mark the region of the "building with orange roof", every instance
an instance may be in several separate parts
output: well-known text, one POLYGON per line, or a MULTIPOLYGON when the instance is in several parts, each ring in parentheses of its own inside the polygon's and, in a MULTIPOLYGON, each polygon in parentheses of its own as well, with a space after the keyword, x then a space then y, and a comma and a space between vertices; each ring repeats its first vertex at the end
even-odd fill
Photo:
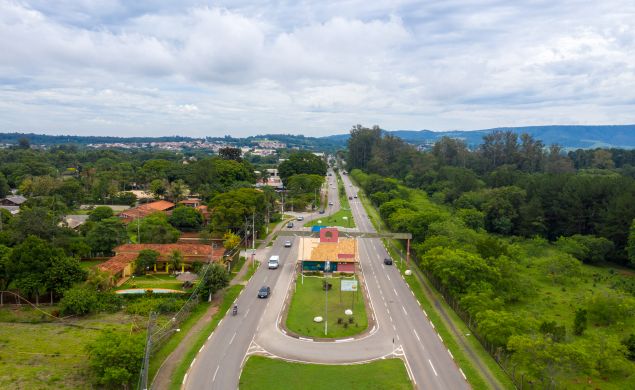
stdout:
POLYGON ((170 266, 169 257, 173 251, 181 252, 182 258, 181 273, 190 267, 195 262, 205 263, 214 262, 219 262, 222 260, 225 250, 221 242, 215 242, 211 246, 210 244, 188 243, 158 244, 125 244, 114 248, 115 255, 107 261, 99 265, 98 269, 107 272, 112 275, 114 280, 130 276, 134 271, 134 264, 141 250, 153 250, 159 253, 159 257, 153 271, 170 272, 170 266))
POLYGON ((319 238, 307 237, 301 237, 300 259, 303 271, 324 271, 328 267, 328 271, 333 272, 341 272, 352 273, 356 272, 356 266, 358 262, 358 247, 356 239, 339 237, 339 231, 335 228, 321 228, 319 238))
POLYGON ((139 218, 143 218, 153 213, 158 212, 168 213, 170 211, 174 209, 175 205, 174 203, 164 200, 161 200, 144 204, 137 207, 125 210, 119 213, 119 218, 121 218, 125 224, 135 220, 139 218))

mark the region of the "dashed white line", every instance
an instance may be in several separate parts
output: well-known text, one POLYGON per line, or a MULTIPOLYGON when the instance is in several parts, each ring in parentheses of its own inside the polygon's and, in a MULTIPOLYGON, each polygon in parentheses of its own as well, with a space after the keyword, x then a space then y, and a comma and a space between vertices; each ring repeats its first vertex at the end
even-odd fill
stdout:
POLYGON ((398 295, 396 290, 394 287, 393 290, 396 296, 397 295, 398 295))
POLYGON ((234 339, 237 334, 237 332, 235 332, 229 342, 230 346, 231 345, 234 339))
POLYGON ((418 341, 420 342, 421 340, 417 332, 415 332, 417 331, 413 329, 413 331, 418 341))
POLYGON ((430 359, 428 359, 430 365, 435 375, 435 376, 439 376, 438 375, 430 359))
POLYGON ((190 366, 190 368, 193 366, 196 360, 196 358, 194 358, 191 363, 190 366))
POLYGON ((454 360, 454 358, 450 350, 448 348, 448 352, 451 358, 454 360))
POLYGON ((407 311, 406 311, 405 307, 402 306, 402 310, 404 311, 405 315, 408 315, 407 311))
POLYGON ((465 380, 467 380, 466 376, 463 372, 461 368, 459 368, 459 370, 465 380))
POLYGON ((214 382, 220 366, 217 366, 217 367, 214 373, 213 377, 212 382, 214 382))
POLYGON ((390 282, 390 278, 389 275, 386 275, 386 276, 390 282))
POLYGON ((437 334, 439 339, 440 339, 441 342, 443 342, 443 341, 442 337, 438 334, 437 334))

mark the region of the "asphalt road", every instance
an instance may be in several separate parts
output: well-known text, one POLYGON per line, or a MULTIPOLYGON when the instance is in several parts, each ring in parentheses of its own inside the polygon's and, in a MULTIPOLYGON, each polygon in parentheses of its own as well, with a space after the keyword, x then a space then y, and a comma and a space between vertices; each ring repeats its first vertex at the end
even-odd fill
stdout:
MULTIPOLYGON (((185 389, 237 389, 242 366, 248 354, 257 353, 298 361, 341 364, 367 361, 385 357, 401 357, 406 363, 407 369, 416 387, 422 389, 467 389, 469 386, 396 268, 384 265, 383 260, 388 254, 379 239, 359 239, 360 259, 375 324, 369 333, 359 338, 330 342, 317 342, 290 337, 281 330, 279 324, 287 293, 294 279, 294 264, 298 254, 299 240, 294 238, 292 248, 283 248, 283 242, 291 237, 280 237, 272 247, 264 249, 256 255, 262 263, 238 299, 239 315, 233 316, 229 313, 203 347, 191 367, 185 379, 185 389), (280 255, 281 264, 279 270, 267 270, 266 259, 272 254, 280 255), (265 284, 272 287, 272 293, 269 299, 260 299, 256 297, 258 289, 265 284)), ((349 200, 357 227, 361 231, 375 231, 358 199, 349 200)), ((329 212, 335 212, 339 207, 336 183, 333 188, 329 187, 329 199, 335 203, 329 212)), ((357 193, 347 176, 342 176, 347 194, 351 196, 357 193)), ((337 183, 334 177, 329 177, 331 182, 337 183)))

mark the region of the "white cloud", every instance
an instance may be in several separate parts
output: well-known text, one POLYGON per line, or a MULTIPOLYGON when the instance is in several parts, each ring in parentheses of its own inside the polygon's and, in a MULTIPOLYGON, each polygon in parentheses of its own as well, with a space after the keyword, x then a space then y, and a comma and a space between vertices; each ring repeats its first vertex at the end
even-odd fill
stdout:
POLYGON ((215 7, 203 1, 174 2, 74 1, 46 2, 36 0, 24 3, 0 1, 0 131, 26 130, 54 132, 74 126, 79 133, 100 131, 147 134, 173 134, 176 129, 191 135, 244 134, 262 131, 307 131, 320 134, 342 131, 356 123, 379 124, 386 128, 469 128, 547 123, 635 123, 635 61, 635 3, 615 0, 594 3, 575 1, 531 1, 511 3, 493 0, 369 2, 358 0, 309 4, 304 2, 269 5, 245 0, 215 7))

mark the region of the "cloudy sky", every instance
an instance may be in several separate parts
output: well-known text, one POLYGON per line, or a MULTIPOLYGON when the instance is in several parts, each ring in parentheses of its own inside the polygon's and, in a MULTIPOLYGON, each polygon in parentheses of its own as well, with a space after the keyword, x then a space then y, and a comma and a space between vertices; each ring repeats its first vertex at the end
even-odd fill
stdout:
POLYGON ((148 135, 249 135, 263 133, 300 133, 313 136, 342 133, 355 124, 378 125, 387 129, 465 129, 546 124, 635 124, 635 2, 631 0, 544 0, 336 1, 213 1, 40 0, 26 1, 0 0, 0 132, 25 131, 51 134, 148 135))

